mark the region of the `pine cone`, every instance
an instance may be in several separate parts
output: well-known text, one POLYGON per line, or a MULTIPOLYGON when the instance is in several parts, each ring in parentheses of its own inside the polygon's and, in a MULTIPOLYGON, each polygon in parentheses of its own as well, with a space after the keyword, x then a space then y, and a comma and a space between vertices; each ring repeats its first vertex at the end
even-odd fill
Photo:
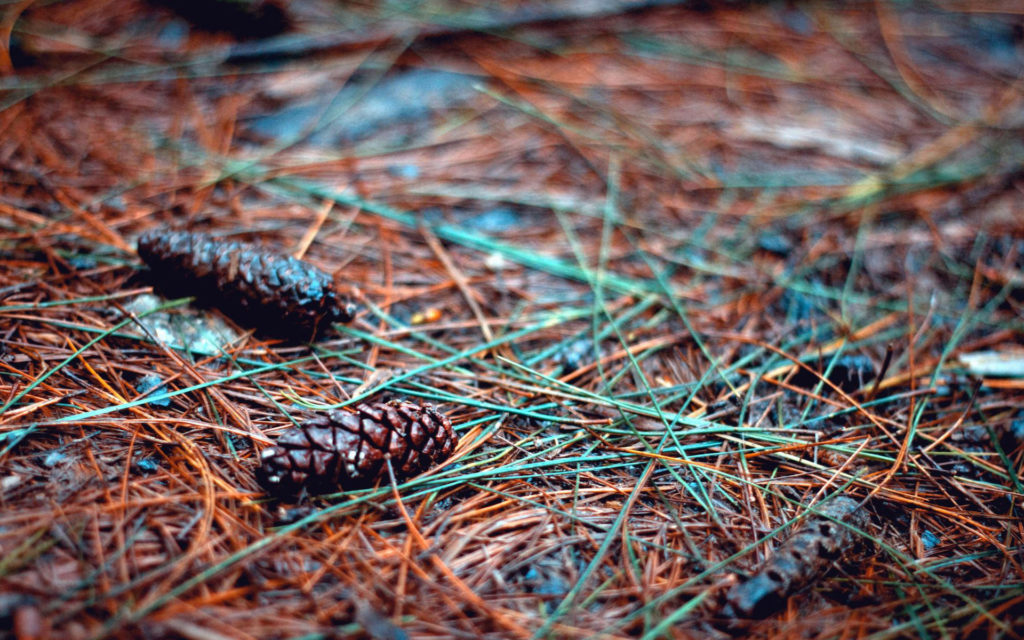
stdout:
POLYGON ((337 410, 318 415, 284 432, 275 445, 261 452, 261 464, 256 473, 258 482, 270 493, 285 496, 295 495, 304 489, 313 494, 366 487, 387 474, 386 457, 390 460, 397 479, 418 474, 451 454, 457 442, 449 419, 430 405, 393 401, 388 403, 358 404, 353 412, 337 410))
POLYGON ((830 520, 826 515, 862 530, 868 525, 868 517, 860 507, 860 502, 850 497, 840 496, 816 507, 821 514, 807 517, 797 531, 771 555, 757 573, 745 582, 734 585, 727 594, 726 600, 733 614, 745 618, 763 618, 782 606, 786 598, 807 585, 812 580, 825 572, 830 565, 853 546, 858 538, 851 530, 830 520))
POLYGON ((316 267, 287 255, 249 244, 217 240, 207 235, 193 232, 152 230, 142 235, 138 241, 138 255, 149 267, 161 288, 209 301, 240 321, 274 335, 303 339, 313 339, 336 321, 346 322, 352 319, 351 307, 334 290, 332 277, 316 267))

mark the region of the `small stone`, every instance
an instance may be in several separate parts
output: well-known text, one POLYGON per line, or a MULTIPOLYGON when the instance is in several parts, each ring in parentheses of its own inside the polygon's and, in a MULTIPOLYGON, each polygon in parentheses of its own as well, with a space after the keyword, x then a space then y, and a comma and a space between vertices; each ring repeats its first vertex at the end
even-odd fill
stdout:
POLYGON ((494 272, 499 272, 508 267, 508 262, 500 252, 493 252, 487 256, 484 263, 486 268, 494 272))
POLYGON ((66 459, 67 455, 57 449, 48 453, 44 459, 43 463, 45 467, 52 468, 56 466, 66 459))
POLYGON ((140 379, 136 385, 136 391, 141 395, 148 395, 157 399, 152 400, 149 404, 160 407, 166 407, 170 405, 170 398, 165 397, 161 398, 158 397, 166 388, 161 378, 154 374, 147 374, 140 379))

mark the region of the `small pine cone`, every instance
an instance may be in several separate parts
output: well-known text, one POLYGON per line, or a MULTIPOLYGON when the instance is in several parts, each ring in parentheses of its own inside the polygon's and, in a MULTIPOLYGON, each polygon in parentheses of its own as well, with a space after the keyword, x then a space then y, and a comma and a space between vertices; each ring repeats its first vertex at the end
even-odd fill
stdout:
POLYGON ((829 519, 834 518, 862 530, 868 526, 868 516, 861 508, 858 500, 840 495, 817 507, 821 514, 807 517, 793 535, 780 546, 754 575, 745 582, 734 585, 725 597, 733 615, 744 618, 763 618, 782 607, 786 598, 809 584, 812 580, 824 573, 834 561, 842 559, 842 554, 854 547, 857 537, 851 530, 829 519))
POLYGON ((351 306, 336 294, 331 276, 317 267, 292 257, 251 244, 218 240, 202 233, 155 230, 143 234, 138 241, 138 255, 151 269, 157 282, 162 288, 209 301, 239 320, 271 334, 302 339, 315 338, 336 321, 346 322, 352 319, 351 306))
POLYGON ((269 493, 284 496, 293 496, 304 489, 313 494, 366 487, 388 475, 386 457, 390 460, 397 479, 418 474, 451 454, 457 442, 449 419, 430 405, 393 401, 388 403, 358 404, 354 412, 335 410, 318 415, 284 432, 273 446, 262 451, 261 464, 256 473, 257 479, 269 493))

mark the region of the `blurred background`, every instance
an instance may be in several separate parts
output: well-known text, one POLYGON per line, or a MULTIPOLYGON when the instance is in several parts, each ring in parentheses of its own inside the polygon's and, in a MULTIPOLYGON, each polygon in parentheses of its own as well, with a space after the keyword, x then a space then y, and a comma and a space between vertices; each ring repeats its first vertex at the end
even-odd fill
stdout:
POLYGON ((772 1, 564 0, 542 2, 165 0, 4 1, 0 13, 0 638, 715 637, 1017 638, 1024 627, 1020 472, 1024 433, 1024 6, 1013 0, 772 1), (357 320, 314 345, 284 345, 209 307, 159 296, 134 249, 146 229, 192 229, 301 257, 328 272, 358 304, 357 320), (286 505, 268 500, 251 476, 260 452, 305 412, 390 396, 430 401, 452 418, 461 441, 452 461, 409 482, 286 505), (757 573, 811 504, 838 493, 854 498, 868 524, 811 586, 779 594, 765 621, 750 623, 725 607, 730 589, 757 573))

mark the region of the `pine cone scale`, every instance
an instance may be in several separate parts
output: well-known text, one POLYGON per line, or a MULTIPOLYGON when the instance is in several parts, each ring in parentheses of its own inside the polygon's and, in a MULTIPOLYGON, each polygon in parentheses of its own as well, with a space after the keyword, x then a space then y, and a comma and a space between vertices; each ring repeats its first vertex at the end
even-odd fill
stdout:
POLYGON ((364 419, 360 421, 360 433, 367 439, 367 444, 381 452, 388 450, 391 436, 391 430, 377 428, 375 422, 369 419, 364 419))

